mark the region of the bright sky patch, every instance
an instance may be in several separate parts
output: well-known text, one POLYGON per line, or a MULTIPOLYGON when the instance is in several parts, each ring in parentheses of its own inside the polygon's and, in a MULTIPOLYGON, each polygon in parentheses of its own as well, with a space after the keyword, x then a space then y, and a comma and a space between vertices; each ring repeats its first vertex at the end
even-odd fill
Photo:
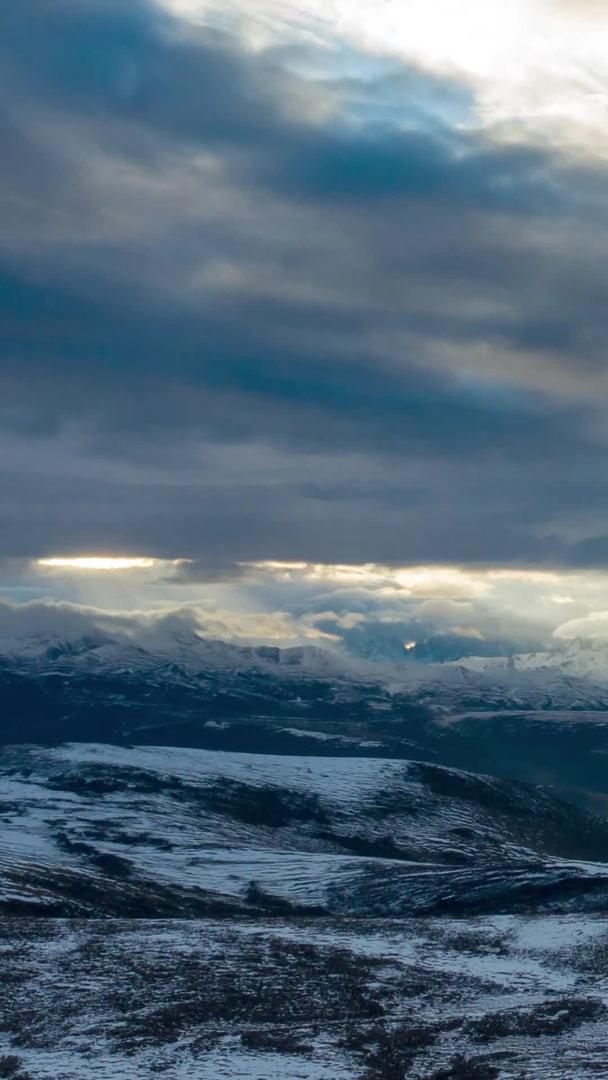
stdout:
POLYGON ((48 558, 37 560, 40 567, 97 571, 117 571, 135 569, 148 569, 154 566, 154 560, 149 558, 90 556, 84 557, 58 557, 48 558))

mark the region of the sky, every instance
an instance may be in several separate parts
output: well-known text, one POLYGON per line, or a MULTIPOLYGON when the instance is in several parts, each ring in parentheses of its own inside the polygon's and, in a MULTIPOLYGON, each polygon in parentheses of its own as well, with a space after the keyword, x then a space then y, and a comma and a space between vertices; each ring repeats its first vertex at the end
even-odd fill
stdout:
POLYGON ((206 633, 242 640, 311 641, 363 653, 441 637, 446 649, 486 651, 537 647, 578 633, 604 636, 608 609, 608 277, 608 9, 598 0, 514 0, 233 0, 24 0, 0 8, 0 150, 0 620, 36 619, 47 605, 111 611, 181 611, 206 633), (39 562, 78 557, 136 560, 112 569, 39 562))

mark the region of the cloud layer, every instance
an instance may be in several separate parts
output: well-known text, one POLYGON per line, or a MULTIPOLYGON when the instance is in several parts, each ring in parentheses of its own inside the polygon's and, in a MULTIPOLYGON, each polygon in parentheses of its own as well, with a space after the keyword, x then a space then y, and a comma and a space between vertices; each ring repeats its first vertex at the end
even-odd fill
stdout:
POLYGON ((3 171, 0 180, 0 317, 5 334, 0 367, 0 554, 13 558, 102 551, 194 560, 220 580, 238 563, 275 559, 323 563, 605 566, 608 560, 605 486, 608 464, 605 355, 608 305, 603 263, 608 253, 605 165, 596 154, 563 154, 558 142, 520 136, 508 142, 482 124, 471 79, 384 54, 356 35, 343 42, 292 32, 286 20, 278 37, 257 37, 227 17, 193 24, 142 0, 60 0, 4 6, 0 12, 3 171))

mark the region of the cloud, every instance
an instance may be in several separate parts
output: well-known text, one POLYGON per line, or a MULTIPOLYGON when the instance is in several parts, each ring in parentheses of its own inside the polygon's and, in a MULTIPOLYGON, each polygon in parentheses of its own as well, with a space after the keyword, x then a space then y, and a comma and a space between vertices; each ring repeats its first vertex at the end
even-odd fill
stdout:
POLYGON ((592 612, 584 617, 566 622, 557 627, 554 633, 554 637, 559 640, 572 640, 579 638, 603 640, 608 639, 608 610, 592 612))
POLYGON ((597 271, 608 246, 604 165, 583 157, 569 162, 543 145, 500 143, 479 127, 466 88, 452 75, 406 70, 394 59, 297 36, 288 47, 260 43, 233 29, 174 20, 154 4, 62 0, 52 5, 6 5, 0 13, 3 169, 0 310, 6 344, 0 364, 0 555, 30 557, 105 551, 188 561, 181 579, 231 580, 242 563, 275 559, 331 564, 602 565, 603 499, 608 453, 605 422, 606 287, 597 271))
POLYGON ((45 598, 16 603, 0 598, 0 646, 10 649, 20 639, 71 641, 86 638, 154 649, 176 638, 197 636, 240 644, 262 643, 282 645, 313 644, 363 658, 378 660, 401 660, 405 658, 404 642, 415 634, 420 646, 416 655, 425 659, 442 659, 471 653, 513 651, 516 643, 503 640, 484 640, 482 635, 467 628, 436 630, 442 622, 441 614, 430 620, 404 615, 380 613, 369 603, 367 615, 360 612, 336 613, 331 611, 301 612, 273 610, 237 611, 206 604, 195 603, 172 607, 119 611, 45 598))
POLYGON ((219 583, 227 582, 232 583, 248 578, 250 571, 247 566, 227 559, 222 559, 220 552, 213 560, 181 560, 167 567, 165 580, 167 584, 189 586, 200 584, 219 583))
POLYGON ((205 637, 243 643, 316 644, 361 658, 402 660, 406 656, 405 643, 417 643, 406 655, 411 659, 440 660, 469 655, 493 655, 542 650, 565 638, 604 636, 608 601, 608 578, 603 571, 550 572, 425 566, 402 568, 372 565, 348 566, 267 563, 237 568, 232 578, 226 569, 214 576, 204 572, 187 582, 175 578, 166 565, 107 573, 66 568, 56 569, 8 562, 3 569, 16 584, 0 602, 0 636, 53 635, 61 638, 102 635, 152 646, 166 635, 199 633, 205 637), (564 623, 564 601, 571 617, 564 623))
POLYGON ((224 24, 243 26, 252 44, 284 43, 295 36, 304 41, 328 42, 338 38, 370 56, 397 58, 437 76, 457 76, 466 84, 475 102, 477 118, 500 139, 552 142, 573 150, 604 154, 606 145, 603 86, 606 76, 605 36, 608 20, 605 4, 598 0, 529 0, 524 4, 515 4, 510 0, 469 0, 463 5, 454 5, 451 0, 409 0, 405 5, 397 0, 388 0, 379 7, 364 0, 336 0, 330 5, 318 0, 235 0, 219 5, 211 0, 165 0, 165 5, 198 22, 212 22, 221 16, 224 24))
POLYGON ((261 643, 288 645, 299 644, 331 644, 339 639, 303 619, 300 623, 285 612, 238 613, 208 609, 195 605, 145 611, 119 612, 49 599, 16 603, 0 598, 0 640, 9 648, 16 639, 48 639, 70 641, 86 637, 101 641, 112 640, 126 645, 135 644, 152 649, 178 637, 198 636, 213 640, 225 640, 240 644, 261 643))

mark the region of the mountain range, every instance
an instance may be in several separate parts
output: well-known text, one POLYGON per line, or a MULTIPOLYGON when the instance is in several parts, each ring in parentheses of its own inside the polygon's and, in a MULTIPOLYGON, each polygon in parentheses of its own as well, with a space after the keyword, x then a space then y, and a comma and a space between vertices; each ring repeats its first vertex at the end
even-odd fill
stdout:
POLYGON ((608 686, 608 643, 602 640, 581 638, 559 642, 547 650, 507 655, 468 655, 453 659, 436 659, 437 649, 424 651, 420 644, 408 651, 402 645, 400 655, 392 648, 386 653, 383 641, 365 657, 352 655, 344 651, 307 645, 291 647, 264 645, 244 645, 206 638, 191 628, 167 629, 163 623, 159 628, 152 625, 136 634, 127 631, 115 635, 99 632, 71 636, 46 634, 0 637, 0 662, 13 661, 34 666, 61 665, 92 671, 106 669, 150 671, 163 665, 174 664, 186 673, 195 674, 205 670, 263 668, 267 665, 299 668, 308 672, 361 681, 374 681, 414 686, 420 683, 448 683, 454 681, 454 671, 493 675, 506 685, 511 673, 535 672, 538 682, 542 681, 544 672, 584 679, 608 686))
POLYGON ((497 658, 472 658, 438 664, 359 661, 332 650, 308 647, 245 646, 201 638, 195 631, 181 629, 172 632, 152 630, 137 640, 97 634, 67 638, 42 635, 0 640, 0 743, 30 742, 51 745, 65 741, 184 746, 244 752, 420 759, 448 767, 463 768, 553 786, 556 792, 586 808, 603 811, 608 794, 608 776, 604 764, 608 746, 608 659, 605 648, 586 641, 568 642, 549 652, 497 658))

